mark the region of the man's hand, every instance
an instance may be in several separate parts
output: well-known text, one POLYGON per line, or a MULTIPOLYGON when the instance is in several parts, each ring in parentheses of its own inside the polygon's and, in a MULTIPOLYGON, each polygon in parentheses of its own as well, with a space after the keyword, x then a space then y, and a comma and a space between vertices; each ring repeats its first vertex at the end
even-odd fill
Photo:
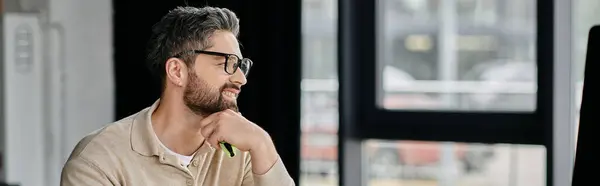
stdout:
POLYGON ((263 174, 269 171, 271 167, 275 164, 278 159, 278 155, 270 136, 261 128, 234 111, 228 109, 224 111, 218 112, 210 115, 201 121, 201 133, 206 139, 208 143, 215 148, 220 149, 219 142, 227 142, 242 151, 249 151, 251 156, 252 170, 254 174, 263 174))
POLYGON ((201 121, 200 125, 202 134, 210 145, 216 148, 220 148, 219 142, 227 142, 233 145, 243 151, 251 151, 264 145, 270 141, 270 138, 266 132, 261 128, 234 111, 228 109, 210 115, 201 121))

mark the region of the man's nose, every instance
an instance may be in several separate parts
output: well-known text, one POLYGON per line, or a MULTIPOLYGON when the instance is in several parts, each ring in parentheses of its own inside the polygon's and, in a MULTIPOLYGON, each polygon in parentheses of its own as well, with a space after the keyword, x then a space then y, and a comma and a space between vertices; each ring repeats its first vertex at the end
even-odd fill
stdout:
POLYGON ((237 69, 235 73, 234 74, 230 76, 230 81, 235 84, 241 86, 245 85, 247 82, 246 76, 245 75, 242 71, 241 69, 237 69))

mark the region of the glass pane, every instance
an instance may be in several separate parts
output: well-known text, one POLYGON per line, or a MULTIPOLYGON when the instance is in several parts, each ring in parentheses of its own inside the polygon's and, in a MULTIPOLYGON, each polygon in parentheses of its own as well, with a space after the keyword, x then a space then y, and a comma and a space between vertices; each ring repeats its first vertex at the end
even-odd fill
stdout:
POLYGON ((573 48, 572 52, 573 52, 574 73, 576 77, 575 97, 576 103, 576 119, 575 140, 577 140, 577 136, 579 119, 579 112, 581 101, 583 82, 584 70, 586 57, 588 36, 590 28, 594 25, 600 24, 600 17, 597 12, 600 8, 600 1, 596 0, 572 0, 573 15, 572 19, 573 23, 572 34, 573 43, 572 44, 573 48))
POLYGON ((494 144, 481 144, 449 143, 414 141, 391 141, 369 140, 362 144, 368 161, 366 172, 369 186, 405 185, 416 186, 524 186, 545 186, 546 176, 546 152, 545 147, 541 146, 494 144))
POLYGON ((535 111, 537 87, 536 72, 536 0, 381 0, 377 2, 378 12, 377 54, 378 74, 378 106, 387 109, 461 110, 468 111, 535 111))
POLYGON ((300 181, 302 185, 309 186, 319 185, 324 186, 338 186, 337 161, 337 136, 338 128, 337 55, 337 0, 303 0, 302 20, 303 72, 301 99, 301 125, 302 129, 301 142, 301 170, 300 181))

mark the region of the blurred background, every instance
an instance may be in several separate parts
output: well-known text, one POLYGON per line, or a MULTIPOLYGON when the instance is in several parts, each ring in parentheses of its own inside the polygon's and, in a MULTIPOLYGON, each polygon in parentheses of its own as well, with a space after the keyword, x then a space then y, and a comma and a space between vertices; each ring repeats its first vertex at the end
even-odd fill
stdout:
POLYGON ((291 0, 242 1, 238 0, 167 1, 49 0, 0 0, 2 12, 1 67, 0 135, 1 177, 4 182, 26 186, 58 185, 62 165, 80 138, 106 124, 137 112, 153 103, 159 96, 159 87, 144 66, 145 46, 152 25, 169 10, 179 6, 218 6, 232 9, 240 17, 242 53, 256 63, 240 98, 240 110, 245 116, 263 127, 271 134, 290 173, 299 186, 367 185, 372 186, 408 185, 415 186, 536 186, 569 184, 576 137, 588 33, 592 25, 600 24, 600 0, 547 1, 525 0, 291 0), (419 120, 401 116, 422 113, 447 113, 458 120, 429 118, 419 127, 419 120), (364 107, 362 99, 375 104, 364 107), (485 117, 491 113, 499 113, 498 117, 485 117), (371 121, 372 116, 386 118, 371 121))

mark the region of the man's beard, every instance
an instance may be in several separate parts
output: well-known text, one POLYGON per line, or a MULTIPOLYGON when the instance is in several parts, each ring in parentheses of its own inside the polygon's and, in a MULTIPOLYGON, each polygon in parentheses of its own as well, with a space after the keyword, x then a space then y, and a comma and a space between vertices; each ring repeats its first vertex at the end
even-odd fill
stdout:
POLYGON ((211 87, 207 82, 202 79, 198 78, 194 71, 189 74, 189 81, 185 88, 183 98, 185 105, 192 111, 198 115, 205 116, 228 109, 238 112, 237 102, 233 101, 229 101, 224 98, 222 94, 223 90, 227 88, 240 89, 234 85, 229 83, 224 85, 219 89, 217 90, 211 87))

